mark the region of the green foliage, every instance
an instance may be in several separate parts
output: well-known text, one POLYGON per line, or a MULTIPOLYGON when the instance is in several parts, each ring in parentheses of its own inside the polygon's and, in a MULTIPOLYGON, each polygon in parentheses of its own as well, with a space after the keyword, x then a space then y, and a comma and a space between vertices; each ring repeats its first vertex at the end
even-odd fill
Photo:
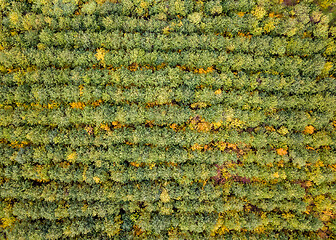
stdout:
POLYGON ((335 0, 280 1, 252 0, 205 1, 177 0, 162 1, 142 0, 50 0, 16 1, 0 0, 1 23, 0 40, 0 239, 240 239, 335 239, 336 104, 335 57, 335 0))

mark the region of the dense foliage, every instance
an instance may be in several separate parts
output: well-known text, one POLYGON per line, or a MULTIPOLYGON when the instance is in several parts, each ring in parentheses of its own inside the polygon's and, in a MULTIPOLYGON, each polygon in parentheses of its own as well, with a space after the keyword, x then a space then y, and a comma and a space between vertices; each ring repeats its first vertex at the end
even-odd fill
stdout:
POLYGON ((203 1, 183 0, 0 0, 1 25, 0 38, 0 239, 189 239, 336 239, 336 82, 335 78, 336 28, 331 22, 335 1, 247 0, 203 1))

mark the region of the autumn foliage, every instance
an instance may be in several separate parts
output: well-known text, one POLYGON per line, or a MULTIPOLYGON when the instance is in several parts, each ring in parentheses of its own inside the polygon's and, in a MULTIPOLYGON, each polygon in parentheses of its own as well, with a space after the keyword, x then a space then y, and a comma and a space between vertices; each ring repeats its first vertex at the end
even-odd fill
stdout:
POLYGON ((0 39, 0 239, 32 239, 36 240, 73 239, 268 239, 336 239, 336 83, 335 79, 336 53, 336 29, 332 22, 333 14, 324 14, 335 8, 334 1, 254 0, 201 1, 185 0, 154 1, 146 0, 28 0, 1 0, 0 5, 1 18, 0 39))

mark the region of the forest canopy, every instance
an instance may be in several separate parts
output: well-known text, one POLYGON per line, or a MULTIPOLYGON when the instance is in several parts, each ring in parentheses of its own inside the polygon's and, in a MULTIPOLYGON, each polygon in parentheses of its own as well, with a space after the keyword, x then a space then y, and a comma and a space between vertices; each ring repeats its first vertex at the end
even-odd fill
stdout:
POLYGON ((329 0, 219 0, 209 1, 179 0, 0 0, 0 239, 51 239, 238 239, 336 239, 336 82, 335 78, 336 50, 335 1, 329 0))

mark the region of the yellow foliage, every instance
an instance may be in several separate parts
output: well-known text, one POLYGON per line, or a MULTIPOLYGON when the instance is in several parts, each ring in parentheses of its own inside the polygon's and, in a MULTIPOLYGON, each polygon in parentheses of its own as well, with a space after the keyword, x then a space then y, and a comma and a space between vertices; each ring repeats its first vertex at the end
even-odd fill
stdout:
POLYGON ((280 148, 278 149, 276 149, 277 154, 281 156, 283 156, 287 154, 288 153, 286 149, 280 148))
POLYGON ((329 72, 333 67, 333 63, 331 62, 326 62, 323 69, 322 68, 322 73, 320 74, 325 75, 329 73, 329 72))
POLYGON ((38 43, 40 44, 37 44, 37 48, 40 50, 45 50, 46 49, 46 45, 42 43, 38 43))
POLYGON ((47 108, 49 109, 53 109, 58 107, 58 104, 54 102, 50 103, 48 103, 47 108))
POLYGON ((201 122, 197 124, 197 130, 200 132, 209 132, 211 129, 211 123, 205 122, 201 122))
POLYGON ((143 8, 148 8, 149 5, 150 4, 144 1, 143 1, 140 3, 140 7, 143 8))
POLYGON ((30 143, 26 141, 22 141, 20 144, 18 141, 15 141, 10 144, 10 146, 14 148, 22 148, 30 143))
POLYGON ((155 167, 156 164, 154 163, 151 164, 150 162, 148 165, 150 170, 154 169, 152 168, 155 167))
POLYGON ((320 160, 318 160, 315 165, 317 167, 323 167, 324 165, 324 163, 320 160))
POLYGON ((179 65, 176 67, 184 71, 187 70, 187 67, 183 65, 181 66, 179 65))
POLYGON ((120 123, 118 121, 112 121, 112 125, 116 126, 120 123))
POLYGON ((102 166, 102 161, 101 160, 97 160, 95 163, 95 166, 99 168, 102 166))
POLYGON ((93 133, 93 128, 90 126, 86 126, 85 129, 89 135, 92 135, 93 133))
POLYGON ((282 135, 285 135, 289 133, 289 131, 286 127, 282 126, 281 126, 279 130, 277 132, 282 135))
POLYGON ((217 231, 219 235, 224 235, 224 234, 229 232, 230 230, 224 225, 222 225, 218 231, 217 231))
POLYGON ((72 161, 76 159, 77 157, 77 153, 76 152, 72 152, 71 154, 67 156, 67 160, 72 161))
MULTIPOLYGON (((248 33, 250 32, 245 33, 241 32, 238 32, 238 36, 243 37, 250 39, 251 39, 252 35, 250 34, 248 33)), ((232 45, 227 48, 229 51, 232 51, 236 48, 234 47, 236 46, 232 45)), ((236 75, 239 73, 235 72, 233 73, 236 75)))
POLYGON ((202 102, 199 102, 191 104, 191 108, 198 108, 196 107, 200 108, 203 108, 207 106, 207 103, 202 102))
POLYGON ((12 212, 13 205, 8 202, 11 200, 7 199, 3 199, 2 202, 2 204, 6 204, 2 206, 4 206, 4 208, 2 208, 2 215, 0 223, 1 223, 0 226, 2 228, 8 228, 12 226, 16 220, 17 219, 13 217, 12 212))
POLYGON ((86 181, 86 172, 88 168, 87 164, 86 166, 85 164, 82 176, 83 177, 83 181, 86 181))
POLYGON ((311 38, 311 33, 305 32, 304 31, 303 36, 306 38, 311 38))
POLYGON ((167 65, 164 63, 162 63, 156 67, 156 70, 159 70, 165 67, 167 65))
POLYGON ((80 95, 80 97, 83 93, 84 85, 79 85, 80 95))
POLYGON ((217 96, 218 95, 222 93, 222 91, 223 90, 219 89, 214 92, 217 96))
POLYGON ((237 145, 235 144, 228 143, 227 147, 235 150, 237 149, 237 145))
POLYGON ((170 201, 170 197, 167 190, 165 188, 161 191, 163 192, 160 194, 160 200, 164 203, 166 203, 170 201))
POLYGON ((132 63, 132 64, 128 66, 128 69, 131 71, 137 71, 139 69, 139 65, 136 63, 132 63))
POLYGON ((95 54, 95 58, 96 57, 98 61, 104 61, 104 58, 107 51, 105 49, 101 48, 99 48, 98 50, 97 48, 97 53, 95 54))
POLYGON ((170 29, 168 25, 167 27, 163 28, 163 34, 167 35, 171 32, 169 32, 170 29))
POLYGON ((82 102, 73 102, 71 103, 70 104, 71 108, 83 109, 85 106, 86 105, 82 102))
POLYGON ((323 0, 319 2, 320 6, 324 9, 326 9, 330 7, 334 2, 335 1, 329 0, 323 0))
POLYGON ((244 126, 245 124, 246 123, 242 121, 237 118, 233 119, 229 118, 228 121, 229 121, 228 128, 240 128, 244 126))
POLYGON ((2 224, 0 226, 3 228, 7 228, 13 225, 16 220, 16 218, 12 217, 4 217, 6 218, 1 218, 1 220, 2 224))
POLYGON ((291 219, 295 218, 295 215, 289 212, 285 213, 283 213, 282 216, 286 219, 291 219))
POLYGON ((275 27, 275 26, 273 21, 271 21, 267 22, 264 26, 264 30, 268 33, 276 28, 275 27))
POLYGON ((190 120, 191 120, 189 125, 190 129, 195 130, 195 129, 200 132, 208 132, 212 130, 213 124, 209 122, 206 122, 202 117, 198 116, 194 117, 191 117, 190 120))
POLYGON ((101 5, 105 3, 105 2, 118 3, 118 0, 94 0, 98 3, 97 4, 101 5))
POLYGON ((313 134, 315 129, 313 126, 309 125, 310 126, 306 126, 304 130, 304 134, 313 134))
POLYGON ((107 124, 101 124, 100 128, 106 131, 111 131, 111 130, 107 124))
POLYGON ((197 144, 194 144, 191 148, 191 150, 202 150, 203 148, 201 145, 196 143, 197 144))
POLYGON ((135 235, 139 236, 140 235, 144 233, 144 231, 142 231, 142 230, 139 226, 135 225, 133 226, 135 235))
POLYGON ((328 210, 324 210, 326 211, 322 211, 320 215, 320 219, 325 222, 329 221, 329 220, 335 216, 333 212, 334 211, 328 210))
POLYGON ((119 123, 121 122, 116 121, 112 121, 113 128, 116 129, 121 128, 127 125, 124 124, 119 123))
POLYGON ((96 59, 102 63, 104 67, 106 66, 105 61, 105 56, 107 52, 105 49, 101 48, 99 48, 98 50, 97 48, 97 53, 95 55, 96 59))
POLYGON ((284 161, 282 160, 280 160, 277 165, 280 167, 284 167, 284 161))
POLYGON ((264 17, 266 13, 266 11, 263 7, 259 6, 257 6, 252 12, 253 15, 258 19, 260 19, 264 17))
POLYGON ((218 144, 217 142, 217 147, 222 151, 224 151, 226 149, 227 143, 223 142, 219 142, 218 144))
POLYGON ((170 125, 170 129, 171 128, 174 130, 178 129, 177 128, 177 124, 175 123, 174 123, 170 125))
POLYGON ((13 24, 17 24, 19 20, 20 17, 18 13, 13 11, 13 13, 12 11, 9 15, 9 19, 13 24))
POLYGON ((217 221, 213 228, 211 232, 211 235, 214 236, 217 231, 223 226, 223 219, 220 217, 218 217, 217 221))
POLYGON ((309 146, 308 144, 306 147, 306 149, 311 150, 316 150, 314 148, 309 146))
POLYGON ((264 233, 266 229, 265 228, 264 226, 260 226, 256 228, 255 227, 254 232, 255 232, 259 234, 260 234, 264 233))
POLYGON ((42 170, 49 170, 47 169, 51 166, 49 165, 36 165, 34 168, 34 172, 35 170, 38 176, 40 178, 35 180, 39 182, 48 182, 49 180, 48 175, 47 177, 47 172, 42 170))
POLYGON ((35 108, 42 108, 42 105, 38 103, 31 103, 31 106, 35 108))
POLYGON ((332 54, 335 50, 336 48, 335 42, 330 42, 332 43, 328 44, 327 49, 326 47, 325 53, 328 55, 332 54))
POLYGON ((139 163, 134 162, 130 162, 130 165, 137 167, 141 166, 140 165, 139 163))
POLYGON ((304 184, 308 187, 314 186, 312 185, 314 184, 310 181, 308 181, 304 184))
POLYGON ((147 126, 148 126, 152 128, 154 125, 154 121, 145 120, 147 121, 145 121, 146 125, 147 126))
POLYGON ((93 179, 96 183, 100 183, 100 178, 98 177, 93 177, 93 179))
POLYGON ((336 164, 332 164, 334 165, 329 165, 330 168, 334 171, 336 171, 336 164))
POLYGON ((211 72, 215 71, 213 70, 215 69, 211 66, 212 67, 209 67, 206 69, 203 68, 197 69, 194 70, 195 73, 205 74, 211 72))
POLYGON ((279 178, 279 174, 280 173, 276 172, 272 175, 276 178, 279 178))
POLYGON ((179 165, 177 163, 171 162, 167 162, 167 166, 177 167, 179 165))
POLYGON ((217 129, 221 127, 223 122, 221 121, 219 122, 217 122, 213 123, 214 129, 217 129))

